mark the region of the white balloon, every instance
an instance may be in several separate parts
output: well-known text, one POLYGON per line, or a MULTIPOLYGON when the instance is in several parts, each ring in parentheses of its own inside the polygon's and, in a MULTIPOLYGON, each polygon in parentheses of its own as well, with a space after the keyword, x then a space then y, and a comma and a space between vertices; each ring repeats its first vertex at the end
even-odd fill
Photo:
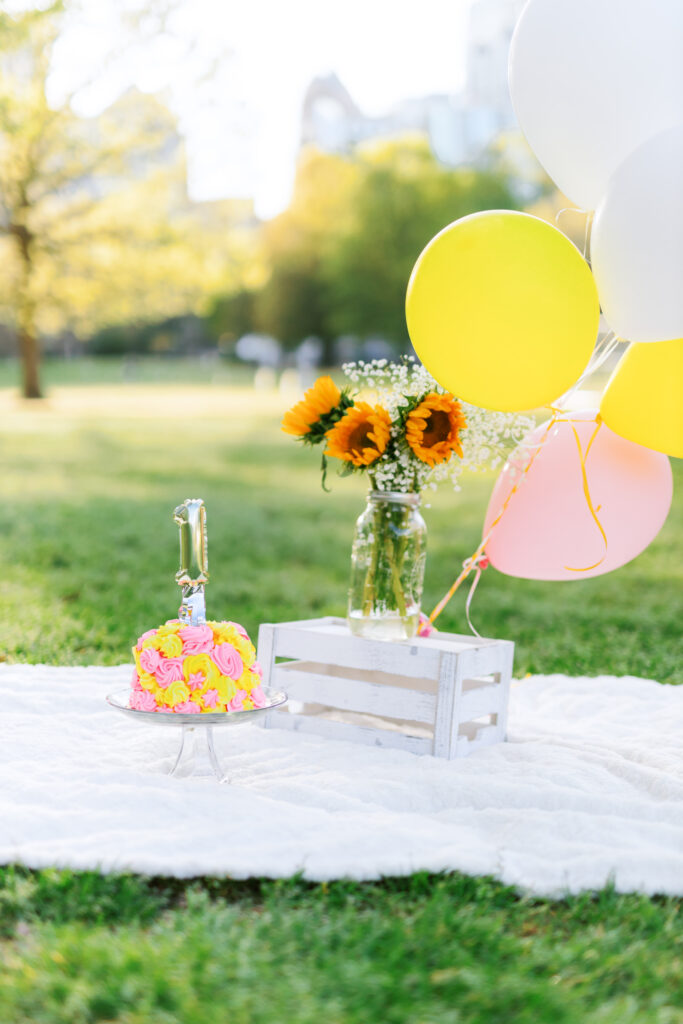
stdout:
POLYGON ((518 21, 510 48, 509 81, 513 105, 518 122, 536 156, 563 193, 584 210, 595 209, 606 190, 609 176, 643 140, 683 120, 683 0, 529 0, 518 21))
POLYGON ((657 342, 683 337, 683 122, 645 142, 627 157, 611 178, 605 195, 596 212, 591 237, 591 262, 604 315, 612 328, 622 339, 640 342, 657 342))

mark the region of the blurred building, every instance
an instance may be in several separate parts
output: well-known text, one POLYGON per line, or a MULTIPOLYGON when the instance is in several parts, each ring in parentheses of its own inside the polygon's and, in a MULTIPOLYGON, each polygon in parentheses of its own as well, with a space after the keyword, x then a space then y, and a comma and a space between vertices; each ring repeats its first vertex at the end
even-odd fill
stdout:
POLYGON ((133 182, 144 180, 158 171, 165 172, 169 220, 189 217, 207 230, 252 229, 258 222, 254 210, 254 200, 250 197, 197 201, 189 198, 186 146, 178 126, 177 116, 168 108, 163 96, 143 92, 136 87, 130 87, 97 117, 79 119, 79 128, 92 142, 104 147, 110 140, 124 137, 127 143, 118 165, 105 171, 100 166, 92 173, 74 183, 71 187, 85 188, 93 197, 98 198, 127 187, 133 182))
POLYGON ((301 133, 301 145, 312 144, 327 152, 346 153, 367 140, 392 138, 411 133, 419 133, 426 136, 437 159, 448 165, 476 162, 498 136, 516 127, 507 84, 508 51, 513 31, 525 0, 474 0, 470 12, 466 50, 466 82, 462 93, 435 95, 405 100, 381 116, 367 116, 358 107, 335 73, 313 79, 304 98, 301 133))

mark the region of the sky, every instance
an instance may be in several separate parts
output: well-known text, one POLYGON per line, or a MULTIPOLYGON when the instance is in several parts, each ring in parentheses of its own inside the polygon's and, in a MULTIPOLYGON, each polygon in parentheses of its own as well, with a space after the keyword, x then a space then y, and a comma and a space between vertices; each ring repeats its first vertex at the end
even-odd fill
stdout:
POLYGON ((335 71, 362 110, 370 114, 384 111, 402 99, 436 93, 455 93, 463 86, 465 74, 465 45, 469 0, 311 0, 180 0, 168 23, 168 30, 149 39, 124 33, 119 11, 139 0, 82 0, 82 10, 63 34, 55 52, 50 89, 55 100, 86 82, 73 101, 78 114, 95 115, 132 84, 148 92, 161 92, 179 116, 181 129, 187 141, 190 193, 195 200, 253 195, 258 215, 269 217, 284 209, 290 196, 299 139, 301 106, 306 88, 314 76, 335 71), (112 60, 110 55, 118 46, 123 51, 112 60))

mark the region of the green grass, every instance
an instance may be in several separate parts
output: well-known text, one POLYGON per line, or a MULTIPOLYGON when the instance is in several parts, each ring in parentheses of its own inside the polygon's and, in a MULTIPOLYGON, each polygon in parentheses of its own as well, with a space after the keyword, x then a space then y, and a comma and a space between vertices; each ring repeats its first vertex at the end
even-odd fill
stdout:
MULTIPOLYGON (((106 356, 77 358, 66 360, 59 358, 45 359, 41 372, 41 381, 47 390, 54 386, 127 385, 148 385, 193 383, 230 386, 251 383, 254 376, 254 368, 247 365, 230 362, 216 355, 200 358, 151 356, 145 355, 134 355, 124 358, 106 356)), ((19 388, 20 369, 15 359, 0 357, 0 388, 19 388)))
MULTIPOLYGON (((126 661, 134 637, 177 609, 177 531, 170 512, 183 497, 201 495, 208 504, 211 579, 207 599, 212 616, 238 618, 254 634, 260 622, 344 613, 350 544, 355 518, 364 504, 362 482, 332 478, 333 494, 320 490, 317 453, 301 448, 277 430, 283 399, 219 387, 192 390, 194 408, 185 408, 182 389, 134 387, 56 391, 45 406, 8 404, 1 421, 4 506, 0 534, 0 570, 7 583, 0 597, 0 648, 10 660, 76 663, 126 661)), ((671 682, 683 681, 680 639, 680 538, 683 534, 683 505, 678 501, 658 538, 642 556, 616 573, 584 581, 545 583, 507 578, 490 569, 483 577, 475 601, 475 619, 481 633, 516 640, 516 673, 547 672, 636 674, 671 682)), ((424 607, 431 608, 444 593, 477 543, 492 479, 484 476, 467 479, 460 494, 441 490, 425 513, 429 529, 429 556, 424 607)), ((460 593, 443 614, 438 625, 447 630, 466 630, 460 593)))
MULTIPOLYGON (((369 884, 202 880, 193 882, 0 868, 0 1024, 114 1021, 130 1024, 229 1022, 233 1024, 368 1024, 372 1022, 582 1024, 676 1024, 683 1021, 683 921, 679 902, 603 892, 559 902, 528 900, 490 880, 426 876, 369 884)), ((9 660, 71 664, 126 662, 135 635, 176 611, 176 531, 170 512, 183 497, 199 495, 207 501, 212 578, 207 597, 212 615, 240 619, 254 634, 260 621, 343 613, 352 525, 364 501, 360 482, 333 480, 334 494, 321 493, 316 456, 277 433, 281 399, 216 385, 192 392, 192 403, 178 387, 115 387, 116 366, 102 388, 53 391, 47 403, 23 404, 0 392, 3 502, 0 529, 0 645, 9 660)), ((516 672, 629 673, 681 683, 680 606, 682 512, 679 500, 660 536, 640 558, 617 573, 584 582, 541 585, 486 572, 474 603, 480 632, 516 640, 516 672)), ((431 539, 425 605, 436 603, 476 544, 492 479, 472 478, 458 496, 442 491, 426 514, 431 539)), ((439 622, 444 629, 464 630, 463 598, 458 594, 439 622)))
POLYGON ((580 1024, 673 1024, 682 1020, 683 988, 683 925, 677 901, 618 896, 610 891, 557 903, 521 899, 510 890, 489 880, 421 875, 374 884, 337 883, 313 886, 298 881, 238 883, 210 879, 182 885, 164 880, 8 869, 1 873, 0 927, 14 939, 3 946, 4 969, 0 975, 0 1020, 81 1024, 98 1021, 258 1024, 327 1024, 496 1022, 580 1024))

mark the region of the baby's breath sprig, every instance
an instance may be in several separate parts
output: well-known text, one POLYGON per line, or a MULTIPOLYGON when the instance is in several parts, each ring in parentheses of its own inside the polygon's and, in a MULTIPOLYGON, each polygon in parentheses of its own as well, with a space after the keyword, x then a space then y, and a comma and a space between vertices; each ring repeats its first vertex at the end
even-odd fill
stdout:
POLYGON ((406 492, 420 491, 427 487, 435 490, 439 483, 450 480, 455 490, 460 490, 460 479, 463 471, 478 472, 499 468, 510 452, 535 425, 534 418, 522 414, 490 411, 462 402, 458 403, 464 415, 466 425, 460 433, 461 457, 452 457, 432 465, 418 459, 408 446, 406 439, 406 420, 428 394, 449 394, 413 356, 405 356, 399 362, 391 363, 384 359, 343 364, 342 370, 352 386, 357 389, 359 397, 380 402, 392 419, 391 440, 382 454, 368 469, 376 489, 406 492))

